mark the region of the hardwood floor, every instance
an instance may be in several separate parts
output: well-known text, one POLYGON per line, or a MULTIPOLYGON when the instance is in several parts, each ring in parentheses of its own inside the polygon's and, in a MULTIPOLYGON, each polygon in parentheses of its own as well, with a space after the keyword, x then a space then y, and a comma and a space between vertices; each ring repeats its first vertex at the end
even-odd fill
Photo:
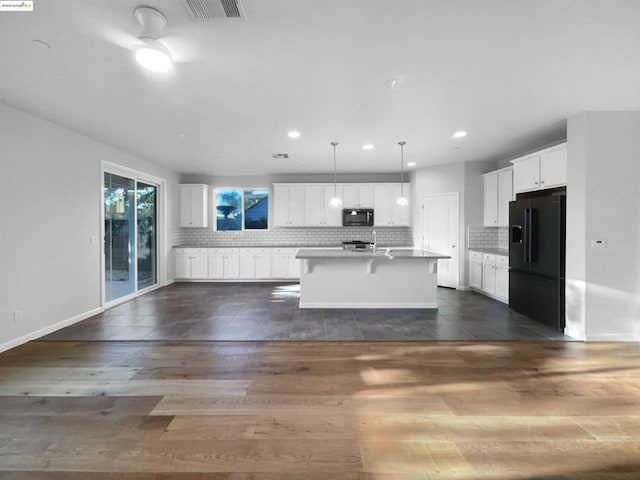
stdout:
POLYGON ((619 344, 536 341, 484 342, 121 342, 49 342, 33 342, 0 354, 0 479, 121 479, 307 480, 522 479, 559 479, 628 480, 640 478, 640 345, 629 343, 619 344))

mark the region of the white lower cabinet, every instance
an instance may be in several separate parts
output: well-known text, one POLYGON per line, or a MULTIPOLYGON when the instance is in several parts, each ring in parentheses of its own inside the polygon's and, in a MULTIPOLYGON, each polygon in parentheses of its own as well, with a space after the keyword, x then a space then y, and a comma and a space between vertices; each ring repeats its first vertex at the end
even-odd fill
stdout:
POLYGON ((479 252, 473 251, 469 251, 469 283, 471 288, 508 304, 509 288, 508 261, 507 256, 479 252))
POLYGON ((240 251, 240 278, 245 279, 266 279, 271 278, 271 248, 242 248, 240 251))
POLYGON ((276 279, 300 279, 301 262, 295 258, 299 248, 264 247, 240 248, 221 247, 223 248, 175 248, 176 274, 176 280, 244 280, 257 279, 261 280, 276 279))
POLYGON ((208 279, 235 279, 239 278, 239 268, 240 262, 239 249, 233 248, 208 248, 208 279))
POLYGON ((470 287, 480 290, 482 289, 483 273, 482 254, 478 252, 470 252, 469 263, 469 267, 470 287))
POLYGON ((295 259, 298 249, 296 248, 274 248, 272 252, 272 270, 271 272, 272 278, 281 279, 294 279, 300 277, 300 260, 295 259))
POLYGON ((183 279, 206 279, 208 276, 207 248, 181 248, 176 250, 176 278, 183 279))

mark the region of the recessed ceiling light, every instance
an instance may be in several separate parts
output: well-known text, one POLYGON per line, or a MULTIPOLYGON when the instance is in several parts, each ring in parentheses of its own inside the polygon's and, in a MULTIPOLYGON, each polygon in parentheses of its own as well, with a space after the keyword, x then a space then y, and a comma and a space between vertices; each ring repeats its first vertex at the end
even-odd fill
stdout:
POLYGON ((289 137, 295 139, 300 137, 300 132, 296 131, 289 131, 288 134, 289 137))
POLYGON ((183 133, 179 133, 179 137, 183 139, 187 138, 185 137, 187 136, 183 133))
POLYGON ((462 138, 466 136, 467 134, 467 132, 465 131, 458 131, 453 134, 453 138, 462 138))
POLYGON ((408 162, 407 165, 409 167, 414 167, 416 166, 416 162, 408 162))
POLYGON ((372 150, 374 147, 374 145, 370 144, 366 144, 362 146, 362 149, 365 150, 372 150))

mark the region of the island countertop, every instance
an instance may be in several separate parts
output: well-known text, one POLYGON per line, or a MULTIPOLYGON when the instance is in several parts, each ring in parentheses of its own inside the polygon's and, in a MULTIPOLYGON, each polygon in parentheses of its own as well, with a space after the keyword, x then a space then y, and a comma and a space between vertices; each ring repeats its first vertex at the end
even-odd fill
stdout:
POLYGON ((298 252, 295 258, 304 260, 317 259, 362 259, 383 258, 392 259, 396 258, 409 259, 447 259, 451 258, 450 256, 434 252, 422 250, 418 250, 396 249, 392 248, 371 250, 361 250, 313 249, 306 249, 302 248, 298 252))

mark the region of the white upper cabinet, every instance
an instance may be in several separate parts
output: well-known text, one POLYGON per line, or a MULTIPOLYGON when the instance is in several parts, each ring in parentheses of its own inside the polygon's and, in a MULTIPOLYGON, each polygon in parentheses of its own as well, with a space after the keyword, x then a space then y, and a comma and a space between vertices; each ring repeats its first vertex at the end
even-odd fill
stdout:
POLYGON ((334 190, 339 198, 342 198, 342 185, 338 186, 334 189, 334 185, 320 184, 309 184, 304 187, 305 208, 304 211, 304 226, 341 226, 341 217, 342 207, 334 208, 329 205, 331 199, 334 195, 334 190))
POLYGON ((374 194, 374 187, 370 184, 343 184, 343 204, 344 208, 374 208, 374 204, 373 200, 374 194))
POLYGON ((279 227, 304 226, 305 201, 305 190, 303 185, 291 184, 274 184, 274 225, 279 227))
POLYGON ((552 150, 545 153, 540 156, 540 180, 541 188, 551 188, 559 186, 566 185, 567 179, 567 152, 566 145, 562 148, 552 150))
MULTIPOLYGON (((375 226, 410 226, 410 206, 396 206, 396 200, 401 194, 401 183, 360 184, 331 184, 273 184, 273 198, 274 226, 279 227, 305 226, 310 227, 337 227, 342 226, 342 208, 374 208, 375 226), (330 206, 330 199, 336 195, 342 200, 342 207, 335 208, 330 206)), ((410 197, 410 183, 404 183, 404 193, 405 197, 410 197)))
POLYGON ((180 184, 181 206, 181 227, 196 227, 203 228, 208 226, 208 186, 201 184, 180 184))
POLYGON ((567 177, 567 148, 566 143, 564 143, 518 159, 512 160, 514 171, 514 189, 516 193, 556 187, 566 185, 567 177))
POLYGON ((508 226, 508 221, 509 203, 513 198, 512 168, 508 167, 497 171, 487 173, 483 175, 484 185, 484 226, 508 226))
MULTIPOLYGON (((392 183, 388 184, 374 184, 374 226, 410 226, 410 205, 400 206, 396 205, 396 200, 401 194, 402 189, 400 183, 392 183)), ((410 184, 404 183, 404 197, 410 197, 410 184)))

